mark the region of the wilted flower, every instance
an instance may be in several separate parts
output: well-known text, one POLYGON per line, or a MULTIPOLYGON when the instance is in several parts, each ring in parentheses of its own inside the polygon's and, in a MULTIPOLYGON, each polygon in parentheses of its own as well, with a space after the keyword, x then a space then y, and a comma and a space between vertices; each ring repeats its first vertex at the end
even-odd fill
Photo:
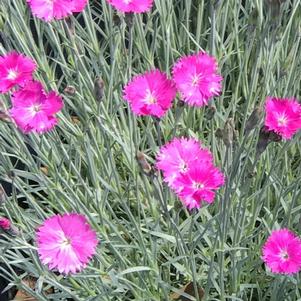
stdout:
POLYGON ((124 89, 124 99, 128 101, 134 113, 138 115, 150 115, 158 117, 162 117, 171 106, 176 93, 176 91, 172 81, 167 78, 167 75, 159 70, 155 69, 155 70, 144 73, 144 74, 135 76, 127 85, 124 89))
POLYGON ((33 131, 40 133, 46 132, 51 129, 57 124, 57 120, 54 115, 61 109, 63 105, 62 100, 54 91, 49 92, 51 93, 46 94, 40 82, 34 81, 36 82, 30 82, 23 88, 14 93, 12 97, 12 102, 13 106, 10 110, 11 116, 22 131, 26 133, 33 131))
POLYGON ((62 19, 70 15, 74 12, 78 12, 82 11, 87 4, 88 0, 31 0, 27 0, 33 14, 35 16, 44 20, 48 22, 54 19, 62 19))
POLYGON ((220 94, 222 86, 221 87, 222 76, 217 73, 217 64, 215 58, 210 56, 204 52, 199 52, 201 53, 180 58, 173 67, 173 77, 177 88, 181 94, 183 100, 192 106, 202 106, 207 105, 210 98, 220 94))
POLYGON ((266 107, 265 105, 266 112, 265 125, 270 131, 274 131, 285 139, 291 139, 296 132, 301 129, 301 106, 296 99, 291 98, 287 99, 276 98, 272 97, 268 97, 266 101, 266 107))
POLYGON ((12 52, 0 57, 0 92, 4 93, 8 91, 12 88, 17 85, 22 85, 28 81, 32 79, 32 75, 36 68, 36 64, 32 59, 16 52, 12 52))
POLYGON ((49 269, 56 269, 61 273, 67 274, 70 273, 75 273, 82 270, 86 265, 91 257, 95 254, 98 241, 96 236, 96 232, 92 230, 86 219, 83 215, 72 213, 73 214, 55 215, 47 219, 39 228, 37 232, 38 254, 43 264, 48 265, 49 269))
POLYGON ((180 198, 185 205, 190 209, 195 208, 199 208, 203 200, 209 203, 213 201, 215 194, 214 190, 218 189, 224 182, 224 176, 213 164, 213 157, 209 150, 201 147, 200 142, 194 139, 177 138, 161 148, 157 157, 157 161, 156 165, 158 169, 162 170, 164 179, 180 198))
POLYGON ((263 247, 263 260, 271 270, 274 273, 287 274, 291 274, 299 272, 301 268, 301 240, 292 232, 287 229, 280 229, 272 232, 272 233, 263 247))
POLYGON ((107 0, 108 2, 118 10, 125 13, 142 13, 146 12, 150 10, 153 4, 153 0, 107 0))

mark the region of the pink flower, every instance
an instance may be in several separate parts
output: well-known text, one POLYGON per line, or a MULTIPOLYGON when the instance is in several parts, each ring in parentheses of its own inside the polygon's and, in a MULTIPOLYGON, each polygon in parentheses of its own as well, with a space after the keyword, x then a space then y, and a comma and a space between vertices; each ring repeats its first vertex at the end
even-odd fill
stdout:
POLYGON ((180 198, 185 205, 190 209, 200 207, 202 201, 212 203, 215 196, 215 192, 220 186, 224 184, 224 176, 213 164, 213 157, 210 151, 202 147, 201 146, 200 142, 194 139, 177 138, 161 148, 157 158, 156 167, 163 172, 164 180, 180 198))
POLYGON ((208 100, 213 97, 220 94, 222 88, 221 84, 222 78, 217 72, 217 64, 215 58, 210 56, 204 52, 199 52, 201 53, 180 58, 173 67, 173 78, 180 93, 181 93, 183 100, 192 106, 203 106, 208 104, 208 100))
POLYGON ((155 70, 137 76, 133 78, 131 82, 124 88, 124 99, 128 101, 134 113, 138 115, 152 115, 158 117, 162 117, 171 106, 176 93, 176 91, 172 81, 167 78, 167 75, 159 70, 155 69, 155 70))
POLYGON ((215 190, 219 189, 223 185, 225 180, 224 176, 219 169, 214 166, 212 162, 204 161, 198 161, 186 174, 182 174, 175 182, 174 185, 178 187, 178 194, 183 203, 190 209, 195 208, 200 208, 202 201, 209 203, 213 203, 215 196, 215 190))
POLYGON ((47 219, 39 228, 37 232, 37 236, 38 252, 41 262, 49 267, 50 270, 55 269, 64 274, 75 273, 82 270, 86 265, 91 257, 95 254, 98 241, 96 236, 96 232, 92 230, 85 217, 79 214, 73 213, 74 214, 55 215, 47 219))
POLYGON ((157 159, 156 167, 162 171, 164 175, 164 179, 171 188, 175 180, 182 174, 186 174, 190 169, 193 166, 199 161, 208 161, 212 163, 213 159, 212 155, 207 149, 201 148, 200 142, 195 139, 191 138, 190 139, 184 138, 176 138, 161 148, 159 153, 157 159))
POLYGON ((44 20, 48 22, 54 19, 62 19, 70 15, 74 12, 81 12, 85 7, 88 1, 89 0, 27 0, 30 7, 33 15, 44 20))
POLYGON ((1 217, 0 220, 0 228, 2 228, 4 230, 9 230, 11 228, 11 224, 10 220, 4 217, 1 217))
POLYGON ((296 132, 301 129, 301 106, 299 102, 293 98, 289 99, 285 99, 270 97, 268 97, 266 101, 266 115, 265 124, 269 131, 274 131, 285 139, 291 139, 296 132))
POLYGON ((301 268, 301 240, 292 232, 287 229, 280 229, 272 232, 272 233, 263 247, 263 260, 271 270, 274 273, 287 274, 291 274, 299 272, 301 268))
POLYGON ((75 13, 83 11, 86 6, 88 2, 88 0, 72 0, 73 4, 72 2, 73 7, 72 8, 72 12, 75 13))
POLYGON ((26 82, 32 79, 32 75, 36 68, 36 65, 32 59, 16 52, 12 52, 4 56, 0 56, 0 92, 4 93, 8 91, 13 87, 17 85, 22 85, 26 82))
POLYGON ((146 12, 150 10, 153 4, 153 0, 107 0, 108 2, 118 10, 125 13, 142 13, 146 12))
POLYGON ((63 107, 62 99, 53 91, 47 94, 45 92, 40 82, 34 81, 36 82, 30 82, 24 87, 13 94, 12 101, 13 106, 10 110, 11 116, 23 132, 27 133, 33 131, 40 133, 46 132, 51 129, 57 124, 57 119, 53 116, 63 107))

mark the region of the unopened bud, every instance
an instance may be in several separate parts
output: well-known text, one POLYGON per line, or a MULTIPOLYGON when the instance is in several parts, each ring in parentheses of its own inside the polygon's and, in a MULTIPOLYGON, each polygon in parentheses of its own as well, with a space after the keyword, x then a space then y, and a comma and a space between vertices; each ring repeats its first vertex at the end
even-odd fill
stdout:
POLYGON ((75 33, 75 25, 73 19, 69 17, 65 18, 65 19, 70 35, 74 35, 75 33))
POLYGON ((117 13, 114 13, 113 18, 113 22, 114 26, 119 27, 121 23, 121 20, 117 13))
POLYGON ((212 120, 214 116, 216 111, 215 107, 211 106, 207 106, 205 110, 205 118, 208 120, 212 120))
POLYGON ((146 175, 151 175, 152 173, 152 168, 151 166, 147 161, 145 156, 143 152, 138 151, 136 157, 139 164, 141 168, 146 175))
POLYGON ((267 130, 269 129, 265 126, 263 126, 260 131, 259 136, 259 137, 256 149, 257 156, 264 152, 270 142, 278 142, 282 141, 282 137, 280 135, 273 131, 267 130))
POLYGON ((269 138, 271 142, 278 142, 282 141, 282 137, 280 135, 273 131, 270 131, 269 134, 269 138))
POLYGON ((94 83, 94 96, 96 100, 96 101, 101 102, 103 98, 104 94, 104 82, 101 77, 97 78, 96 79, 94 83))
POLYGON ((125 13, 125 19, 124 19, 127 26, 130 28, 133 26, 134 20, 134 13, 125 13))
POLYGON ((76 116, 71 116, 72 123, 76 125, 80 124, 80 119, 76 116))
POLYGON ((76 91, 75 87, 71 86, 67 86, 64 90, 64 94, 65 93, 69 95, 73 95, 77 92, 76 91))
POLYGON ((263 112, 263 111, 262 107, 256 107, 252 113, 251 114, 246 123, 244 135, 245 134, 247 137, 251 131, 259 124, 262 118, 263 112))
POLYGON ((40 166, 40 171, 45 175, 47 176, 48 174, 48 167, 42 166, 41 168, 40 166))
POLYGON ((233 118, 229 118, 226 122, 224 128, 222 129, 217 129, 216 134, 215 132, 216 137, 221 138, 226 146, 228 147, 233 144, 233 140, 234 141, 236 137, 236 133, 235 126, 233 118))
POLYGON ((269 132, 265 126, 263 126, 260 131, 258 140, 257 144, 256 149, 257 156, 261 155, 265 150, 270 142, 269 137, 270 133, 269 132))

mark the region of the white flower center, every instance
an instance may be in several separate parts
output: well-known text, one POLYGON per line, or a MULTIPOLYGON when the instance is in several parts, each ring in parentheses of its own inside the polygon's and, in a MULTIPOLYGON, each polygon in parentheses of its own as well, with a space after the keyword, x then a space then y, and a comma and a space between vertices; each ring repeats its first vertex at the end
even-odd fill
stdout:
POLYGON ((32 116, 35 116, 41 109, 41 105, 39 104, 36 104, 32 105, 32 106, 28 108, 29 112, 32 116))
POLYGON ((278 120, 278 125, 281 126, 285 126, 286 125, 288 121, 286 116, 284 114, 279 116, 277 122, 278 120))
POLYGON ((10 69, 8 70, 7 79, 11 80, 15 80, 17 78, 18 74, 19 74, 17 70, 13 69, 10 69))
POLYGON ((283 249, 285 250, 281 250, 281 251, 279 255, 279 256, 282 261, 286 261, 289 260, 289 255, 287 251, 288 250, 283 249))
POLYGON ((147 104, 153 104, 157 103, 157 99, 156 98, 148 88, 146 91, 146 95, 144 99, 144 102, 147 104))
POLYGON ((188 171, 188 167, 186 163, 187 162, 182 161, 179 165, 179 170, 184 173, 188 171))
POLYGON ((124 0, 122 1, 126 4, 129 4, 133 1, 131 0, 124 0))
POLYGON ((195 74, 192 78, 191 86, 192 85, 194 87, 196 87, 199 83, 201 78, 200 74, 195 74))

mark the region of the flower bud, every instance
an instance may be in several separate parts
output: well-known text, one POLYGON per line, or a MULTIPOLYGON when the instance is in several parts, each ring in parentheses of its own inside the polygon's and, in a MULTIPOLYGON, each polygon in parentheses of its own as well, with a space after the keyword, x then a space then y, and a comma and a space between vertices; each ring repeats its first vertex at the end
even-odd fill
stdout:
POLYGON ((74 86, 68 86, 64 89, 64 93, 65 93, 69 95, 74 95, 76 92, 76 90, 74 86))
POLYGON ((251 114, 246 123, 246 124, 244 133, 247 137, 251 131, 259 124, 262 118, 263 112, 263 111, 262 107, 256 107, 252 113, 251 114))
POLYGON ((104 80, 103 82, 102 78, 98 77, 98 79, 97 77, 94 83, 94 96, 97 102, 101 102, 103 98, 104 94, 104 80))
POLYGON ((145 156, 143 152, 138 151, 136 157, 137 160, 143 172, 147 175, 151 175, 153 171, 151 166, 147 161, 145 156))

